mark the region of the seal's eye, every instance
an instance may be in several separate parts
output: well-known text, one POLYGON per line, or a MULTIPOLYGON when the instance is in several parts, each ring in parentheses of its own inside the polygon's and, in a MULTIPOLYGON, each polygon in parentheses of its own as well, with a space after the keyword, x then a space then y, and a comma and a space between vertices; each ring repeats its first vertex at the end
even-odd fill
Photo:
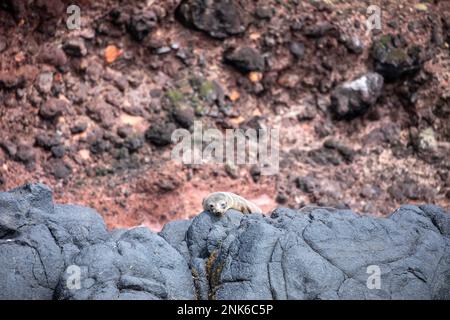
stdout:
POLYGON ((221 208, 224 209, 226 208, 226 203, 224 202, 221 203, 221 208))
POLYGON ((215 205, 211 204, 209 206, 211 209, 215 207, 213 206, 215 205))

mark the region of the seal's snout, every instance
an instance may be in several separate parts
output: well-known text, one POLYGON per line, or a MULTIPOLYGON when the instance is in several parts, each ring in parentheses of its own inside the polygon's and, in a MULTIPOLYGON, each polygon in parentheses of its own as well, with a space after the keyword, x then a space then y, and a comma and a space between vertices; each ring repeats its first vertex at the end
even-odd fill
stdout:
POLYGON ((210 208, 209 211, 216 216, 220 217, 222 216, 224 212, 218 208, 214 207, 212 208, 210 208))

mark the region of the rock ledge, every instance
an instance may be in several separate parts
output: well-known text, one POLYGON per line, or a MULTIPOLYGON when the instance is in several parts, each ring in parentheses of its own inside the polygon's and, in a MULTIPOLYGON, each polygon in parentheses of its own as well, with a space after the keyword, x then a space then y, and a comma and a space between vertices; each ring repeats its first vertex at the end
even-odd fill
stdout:
POLYGON ((54 204, 51 190, 42 184, 31 184, 0 194, 0 299, 450 299, 450 215, 438 207, 431 205, 416 206, 404 205, 386 218, 360 216, 348 210, 338 210, 327 208, 307 207, 300 210, 276 209, 270 216, 242 214, 231 210, 220 219, 205 211, 193 219, 168 223, 158 235, 143 227, 108 231, 100 215, 91 209, 79 206, 54 204), (379 282, 373 280, 378 270, 381 275, 379 282))

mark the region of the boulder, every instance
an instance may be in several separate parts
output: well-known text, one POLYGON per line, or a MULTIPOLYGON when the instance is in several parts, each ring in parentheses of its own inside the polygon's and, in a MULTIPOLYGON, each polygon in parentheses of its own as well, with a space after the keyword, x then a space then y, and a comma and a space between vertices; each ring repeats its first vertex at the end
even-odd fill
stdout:
POLYGON ((299 211, 276 209, 270 217, 255 214, 247 215, 229 211, 221 220, 205 211, 194 219, 187 233, 187 241, 191 257, 191 265, 201 270, 197 282, 210 285, 197 285, 201 298, 231 299, 448 299, 450 278, 450 242, 448 230, 450 226, 450 215, 436 206, 403 206, 387 218, 376 218, 356 215, 353 211, 324 208, 305 208, 299 211), (370 276, 374 270, 380 271, 380 288, 371 289, 370 276))
POLYGON ((157 23, 157 18, 156 14, 152 11, 143 11, 141 12, 134 12, 131 17, 127 25, 127 29, 131 36, 137 41, 141 42, 153 29, 157 23))
POLYGON ((53 205, 51 189, 41 184, 32 184, 7 192, 0 193, 0 281, 2 287, 0 291, 0 299, 194 299, 195 295, 192 277, 187 262, 180 253, 161 237, 145 228, 136 228, 125 230, 108 231, 102 218, 93 209, 72 205, 53 205))
POLYGON ((171 137, 173 132, 177 129, 176 125, 171 122, 166 123, 157 123, 152 125, 146 130, 145 135, 146 140, 159 147, 166 146, 172 143, 171 137))
POLYGON ((331 110, 338 119, 351 119, 364 113, 376 102, 381 93, 383 85, 383 78, 379 73, 371 72, 351 81, 345 82, 335 88, 331 94, 331 110))
POLYGON ((53 119, 60 116, 67 110, 68 104, 65 100, 60 99, 56 98, 50 98, 44 102, 40 107, 39 114, 42 118, 49 120, 49 119, 53 119))
POLYGON ((82 206, 53 204, 51 189, 41 184, 31 184, 0 194, 0 299, 234 299, 450 299, 450 214, 433 205, 404 205, 385 219, 358 215, 351 211, 316 207, 305 207, 298 211, 281 208, 274 210, 270 216, 259 214, 244 214, 230 209, 222 218, 205 211, 191 220, 169 222, 158 235, 143 227, 108 231, 100 215, 93 210, 82 206))
POLYGON ((175 14, 177 19, 186 26, 192 28, 202 31, 214 38, 223 39, 235 35, 243 33, 246 29, 248 24, 248 20, 239 1, 235 0, 217 0, 213 1, 197 0, 183 0, 177 8, 175 14))
POLYGON ((67 40, 66 40, 63 46, 63 49, 67 55, 75 57, 81 57, 86 56, 87 52, 87 49, 83 38, 72 38, 67 40))
POLYGON ((374 43, 371 49, 371 53, 374 63, 375 71, 383 75, 384 78, 388 81, 394 81, 409 76, 413 75, 421 69, 426 59, 423 48, 418 45, 407 45, 405 39, 400 35, 393 35, 389 34, 383 36, 374 43))
POLYGON ((67 62, 67 57, 63 49, 55 46, 50 45, 46 45, 41 48, 41 49, 38 56, 38 61, 41 62, 49 64, 59 68, 64 66, 67 62))
POLYGON ((228 50, 224 53, 224 61, 238 69, 240 71, 244 73, 255 71, 263 72, 265 68, 265 60, 261 53, 254 49, 250 47, 244 47, 240 48, 228 50))

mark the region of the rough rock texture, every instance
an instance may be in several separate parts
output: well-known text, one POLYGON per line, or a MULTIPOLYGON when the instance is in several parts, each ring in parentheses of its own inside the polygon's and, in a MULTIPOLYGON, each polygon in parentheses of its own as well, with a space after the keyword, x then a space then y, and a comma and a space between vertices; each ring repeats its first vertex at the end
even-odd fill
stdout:
MULTIPOLYGON (((217 184, 223 190, 232 190, 257 203, 267 212, 279 205, 295 208, 311 205, 346 208, 359 212, 387 215, 404 203, 433 203, 450 211, 450 92, 449 79, 450 1, 390 0, 386 1, 212 0, 135 1, 1 0, 0 10, 0 190, 5 191, 32 181, 40 181, 54 188, 56 202, 88 204, 102 215, 108 228, 144 225, 158 232, 168 221, 196 217, 201 199, 217 184), (226 135, 226 129, 259 130, 280 128, 278 175, 261 175, 263 163, 249 164, 220 164, 210 158, 201 166, 168 160, 174 145, 180 142, 170 140, 174 129, 187 129, 192 132, 194 123, 201 124, 204 134, 209 128, 226 135), (382 75, 385 83, 377 100, 367 111, 348 121, 336 121, 329 106, 333 89, 371 72, 382 75), (367 27, 369 4, 382 4, 381 29, 367 27), (76 11, 66 12, 70 4, 79 4, 81 11, 79 28, 72 28, 78 21, 76 11), (331 139, 336 142, 335 146, 324 144, 331 139)), ((364 105, 344 105, 344 119, 348 119, 345 108, 366 109, 364 105)), ((359 101, 359 89, 348 93, 359 101)))
POLYGON ((157 17, 153 11, 147 11, 143 12, 138 12, 133 14, 127 26, 127 29, 134 39, 138 41, 142 41, 150 32, 157 24, 157 17))
POLYGON ((0 299, 194 299, 195 295, 192 277, 186 260, 162 238, 145 228, 138 228, 108 232, 101 217, 92 209, 71 205, 53 205, 51 190, 43 185, 37 184, 22 187, 0 195, 0 299), (74 266, 80 268, 80 290, 76 286, 74 266))
POLYGON ((389 34, 384 36, 373 44, 371 54, 374 60, 374 66, 376 71, 380 73, 389 81, 397 80, 406 75, 413 74, 419 71, 426 59, 423 50, 420 46, 414 45, 408 46, 405 39, 400 35, 393 35, 389 34))
POLYGON ((176 15, 177 19, 187 26, 195 28, 204 32, 212 37, 222 39, 234 35, 242 33, 245 31, 248 23, 243 9, 237 0, 217 0, 213 1, 197 0, 185 0, 180 3, 176 10, 176 15))
POLYGON ((345 118, 350 119, 362 114, 371 106, 376 102, 381 93, 384 81, 382 76, 379 73, 371 72, 351 81, 346 82, 340 85, 332 92, 331 99, 331 108, 334 114, 339 118, 345 118))
POLYGON ((220 220, 206 212, 194 219, 187 235, 187 241, 192 259, 193 267, 199 268, 198 290, 203 298, 207 296, 219 299, 449 299, 450 271, 450 246, 448 228, 450 224, 450 216, 434 206, 403 206, 388 218, 377 219, 357 215, 350 211, 319 208, 306 208, 297 212, 286 209, 276 209, 269 218, 258 215, 244 216, 236 212, 230 212, 220 220), (378 265, 381 271, 381 290, 367 289, 366 282, 368 278, 367 269, 371 265, 378 265))
POLYGON ((158 235, 142 227, 108 232, 100 216, 91 209, 72 205, 53 205, 51 189, 37 183, 0 194, 0 299, 243 299, 450 299, 450 215, 434 205, 403 206, 387 218, 377 218, 357 215, 351 211, 326 208, 306 207, 298 211, 277 208, 270 217, 257 214, 245 215, 231 209, 221 219, 205 211, 192 220, 170 222, 158 235), (381 272, 380 290, 367 288, 368 266, 378 266, 381 272), (73 284, 74 266, 80 267, 81 280, 79 289, 67 285, 73 284))
POLYGON ((245 73, 253 71, 264 71, 265 65, 265 61, 263 56, 256 50, 250 47, 243 47, 243 48, 227 50, 224 54, 224 61, 229 64, 233 66, 242 72, 245 73))

